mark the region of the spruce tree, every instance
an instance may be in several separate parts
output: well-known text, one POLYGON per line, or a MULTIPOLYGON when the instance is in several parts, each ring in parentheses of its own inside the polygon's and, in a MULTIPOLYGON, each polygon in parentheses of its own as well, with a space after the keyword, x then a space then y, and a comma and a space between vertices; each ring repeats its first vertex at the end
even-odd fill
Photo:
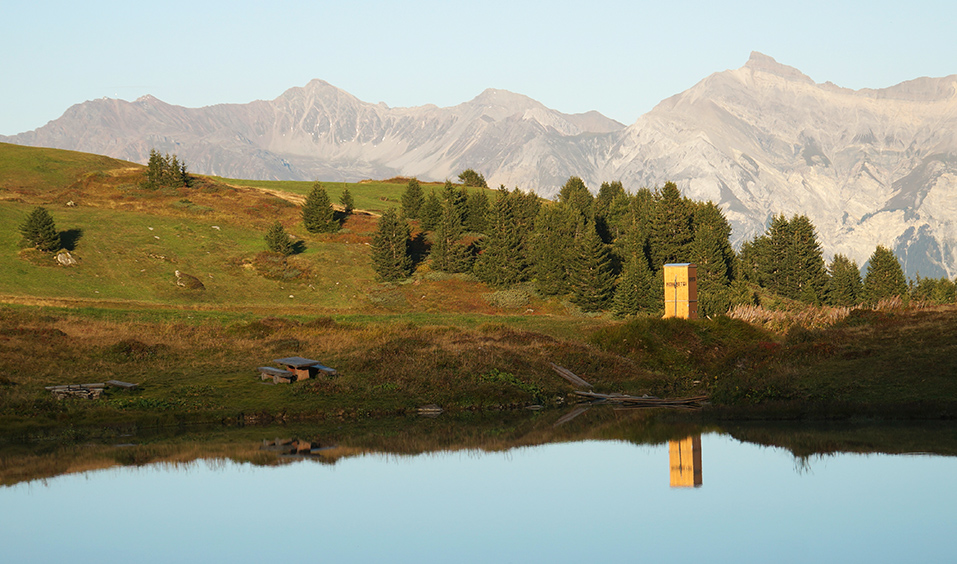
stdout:
POLYGON ((489 202, 485 190, 479 190, 469 194, 467 198, 464 225, 466 231, 476 233, 486 233, 489 211, 489 202))
POLYGON ((789 220, 782 214, 773 217, 766 234, 743 246, 740 255, 742 272, 746 279, 753 281, 784 297, 811 303, 819 303, 824 299, 827 275, 822 252, 813 225, 807 217, 795 215, 789 220))
POLYGON ((378 221, 377 228, 371 245, 373 267, 378 277, 384 281, 395 281, 408 278, 411 273, 412 263, 409 253, 410 235, 410 229, 404 219, 399 216, 394 208, 389 208, 378 221))
POLYGON ((655 196, 654 213, 649 236, 649 246, 652 268, 656 271, 662 269, 664 264, 689 262, 689 246, 693 239, 692 216, 688 201, 684 199, 676 185, 672 182, 668 182, 655 196))
POLYGON ((770 238, 765 234, 743 243, 738 254, 738 275, 744 280, 766 288, 766 282, 764 276, 764 269, 768 263, 768 259, 770 247, 770 238))
POLYGON ((310 233, 326 233, 333 232, 339 229, 339 223, 336 219, 333 207, 326 191, 317 180, 308 195, 302 210, 302 217, 304 226, 310 233))
POLYGON ((458 177, 459 181, 465 186, 474 187, 488 188, 485 176, 469 168, 460 173, 458 177))
POLYGON ((830 275, 827 282, 825 291, 826 303, 833 306, 854 306, 861 302, 863 287, 859 268, 856 262, 841 254, 836 254, 832 260, 829 271, 830 275))
POLYGON ((614 274, 612 270, 610 256, 593 223, 587 223, 572 250, 571 268, 569 272, 569 283, 572 295, 570 300, 587 312, 599 311, 610 307, 614 293, 614 274))
POLYGON ((791 219, 792 232, 794 237, 793 246, 797 287, 797 299, 806 303, 819 304, 823 300, 825 287, 827 280, 826 268, 822 250, 813 225, 806 215, 797 215, 791 219))
POLYGON ((883 246, 877 246, 870 258, 867 270, 863 283, 863 298, 866 303, 873 305, 884 299, 895 297, 906 297, 908 293, 908 288, 905 277, 897 257, 887 248, 883 246))
POLYGON ((294 250, 294 246, 289 236, 280 222, 276 220, 265 234, 265 242, 269 251, 286 256, 293 254, 294 250))
POLYGON ((660 308, 657 304, 657 293, 653 287, 654 277, 649 267, 646 256, 642 253, 635 253, 628 257, 625 263, 623 271, 616 287, 611 310, 619 317, 631 316, 641 312, 655 312, 660 308))
POLYGON ((694 204, 694 238, 689 248, 691 262, 697 265, 698 307, 699 315, 706 316, 725 313, 729 309, 728 288, 733 278, 735 255, 729 241, 731 232, 731 227, 718 207, 710 202, 694 204))
POLYGON ((531 248, 533 275, 538 290, 545 295, 565 295, 570 289, 568 277, 570 265, 569 260, 569 252, 574 249, 580 232, 583 228, 584 220, 578 210, 564 204, 558 203, 541 207, 540 211, 536 219, 531 248))
POLYGON ((526 236, 530 228, 528 224, 523 224, 517 213, 522 196, 518 191, 510 193, 502 186, 498 192, 498 197, 492 207, 488 222, 487 235, 482 244, 482 250, 474 265, 474 273, 480 280, 493 287, 502 288, 528 279, 528 262, 526 236))
POLYGON ((171 188, 178 188, 189 187, 192 180, 187 171, 185 162, 181 162, 175 154, 171 156, 168 152, 165 156, 151 148, 144 181, 142 183, 142 187, 148 189, 171 188))
POLYGON ((558 196, 558 202, 566 205, 579 212, 584 219, 591 221, 594 216, 594 198, 584 183, 582 179, 576 176, 571 176, 560 190, 558 196))
POLYGON ((693 220, 694 230, 693 239, 689 247, 691 260, 697 267, 698 288, 715 288, 728 286, 732 280, 735 255, 730 243, 731 227, 718 207, 709 201, 703 204, 696 204, 693 220))
POLYGON ((594 214, 597 229, 604 242, 608 244, 613 243, 622 236, 627 226, 630 209, 630 200, 619 180, 609 183, 602 183, 598 195, 595 199, 594 214))
POLYGON ((447 181, 443 190, 441 205, 441 216, 433 234, 433 242, 430 253, 433 270, 453 273, 460 273, 470 271, 473 259, 470 246, 465 244, 461 240, 464 234, 463 220, 465 209, 464 204, 465 200, 464 193, 447 181))
POLYGON ((348 187, 345 187, 340 197, 339 203, 343 206, 345 215, 348 216, 352 214, 354 210, 354 199, 349 190, 348 187))
POLYGON ((408 219, 419 219, 422 207, 424 203, 423 191, 417 179, 412 177, 408 182, 405 190, 401 198, 401 203, 402 215, 408 219))
POLYGON ((434 231, 438 225, 442 215, 442 203, 433 189, 425 199, 421 207, 419 216, 420 220, 420 226, 423 231, 434 231))
POLYGON ((915 283, 911 284, 909 294, 911 299, 916 301, 940 305, 947 304, 951 304, 957 302, 957 285, 952 281, 946 278, 933 279, 931 278, 921 278, 918 273, 915 283))
POLYGON ((39 206, 34 209, 19 227, 23 240, 22 244, 46 252, 53 252, 59 250, 61 245, 61 240, 52 217, 44 207, 39 206))

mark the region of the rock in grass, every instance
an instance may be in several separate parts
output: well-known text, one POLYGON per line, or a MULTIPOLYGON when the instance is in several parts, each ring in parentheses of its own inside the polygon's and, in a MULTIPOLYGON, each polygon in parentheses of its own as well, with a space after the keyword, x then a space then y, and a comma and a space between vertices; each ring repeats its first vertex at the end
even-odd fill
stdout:
POLYGON ((201 281, 196 277, 182 272, 176 269, 175 273, 177 286, 193 290, 203 290, 206 288, 201 281))
POLYGON ((71 267, 77 265, 78 263, 77 259, 68 251, 62 248, 56 255, 56 262, 62 266, 71 267))

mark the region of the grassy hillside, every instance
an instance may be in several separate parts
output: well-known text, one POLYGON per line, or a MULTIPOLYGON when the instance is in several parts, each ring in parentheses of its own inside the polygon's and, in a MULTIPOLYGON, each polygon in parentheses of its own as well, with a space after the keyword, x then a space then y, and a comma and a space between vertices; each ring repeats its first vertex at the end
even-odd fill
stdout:
POLYGON ((543 299, 523 287, 496 293, 469 276, 440 274, 421 265, 413 279, 400 285, 376 282, 368 252, 378 213, 399 203, 405 180, 326 185, 333 202, 347 185, 360 211, 347 219, 339 233, 315 235, 302 229, 299 205, 312 182, 259 182, 198 176, 190 188, 151 191, 140 188, 145 167, 94 155, 0 144, 0 395, 0 397, 0 429, 131 421, 159 424, 187 421, 360 417, 408 412, 428 402, 463 411, 560 403, 572 387, 551 372, 550 361, 568 367, 604 392, 669 396, 709 394, 720 417, 953 417, 957 415, 956 310, 859 311, 811 330, 795 328, 786 333, 724 316, 694 322, 641 318, 624 323, 605 317, 586 317, 558 299, 543 299), (49 254, 20 249, 18 227, 37 204, 47 207, 78 266, 60 267, 49 254), (341 370, 341 376, 275 387, 259 382, 255 369, 281 356, 313 357, 341 370), (137 392, 111 390, 105 401, 53 400, 43 386, 103 381, 112 378, 143 384, 137 392), (264 231, 276 220, 304 244, 304 251, 283 262, 265 252, 264 231), (176 271, 197 278, 202 289, 178 287, 176 271))
POLYGON ((96 172, 141 168, 140 165, 103 156, 64 150, 39 148, 0 143, 0 194, 6 200, 9 193, 31 195, 41 192, 61 191, 70 187, 96 172))
POLYGON ((433 276, 413 288, 384 286, 375 282, 368 249, 378 213, 398 204, 405 182, 323 183, 335 203, 347 185, 359 211, 346 220, 340 233, 313 235, 301 228, 299 203, 312 187, 312 182, 261 182, 199 177, 192 188, 169 191, 141 190, 144 166, 81 153, 2 144, 0 150, 0 284, 0 299, 10 302, 63 304, 101 302, 131 305, 300 312, 353 311, 494 311, 480 296, 489 289, 468 279, 433 276), (57 266, 49 255, 20 250, 18 227, 37 204, 48 208, 68 248, 80 263, 71 269, 57 266), (282 266, 259 254, 266 249, 263 236, 270 223, 280 220, 289 233, 303 242, 306 249, 282 266), (198 278, 206 288, 200 292, 176 286, 176 270, 198 278))

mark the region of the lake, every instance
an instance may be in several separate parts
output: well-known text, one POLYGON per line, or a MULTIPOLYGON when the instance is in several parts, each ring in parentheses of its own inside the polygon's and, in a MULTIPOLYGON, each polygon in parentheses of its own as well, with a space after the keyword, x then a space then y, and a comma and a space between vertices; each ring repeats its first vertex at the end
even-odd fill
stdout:
MULTIPOLYGON (((608 560, 663 562, 943 562, 954 560, 952 533, 957 529, 957 490, 948 480, 957 474, 957 457, 931 454, 881 454, 833 453, 796 456, 784 448, 745 442, 725 432, 708 430, 662 439, 573 438, 525 446, 505 446, 555 423, 528 427, 489 449, 456 446, 414 454, 381 453, 372 448, 284 438, 239 442, 253 454, 150 463, 77 471, 98 464, 78 457, 69 473, 0 486, 0 538, 5 562, 244 562, 271 561, 384 562, 586 562, 608 560)), ((873 427, 844 434, 852 444, 876 435, 873 427)), ((605 422, 605 434, 628 435, 628 424, 605 422)), ((735 435, 778 436, 779 430, 745 429, 735 435)), ((98 446, 111 457, 134 446, 98 446)), ((919 437, 937 430, 906 429, 904 436, 919 437)), ((656 423, 652 435, 660 435, 669 425, 656 423)), ((830 429, 818 440, 833 441, 830 429)))

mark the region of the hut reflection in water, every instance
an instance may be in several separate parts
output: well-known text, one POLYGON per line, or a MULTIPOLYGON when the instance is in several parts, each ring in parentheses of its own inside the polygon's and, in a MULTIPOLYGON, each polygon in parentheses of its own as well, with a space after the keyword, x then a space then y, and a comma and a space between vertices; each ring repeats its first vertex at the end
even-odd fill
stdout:
POLYGON ((677 441, 669 441, 670 475, 670 486, 674 488, 685 487, 700 487, 702 483, 701 434, 687 437, 677 441))

